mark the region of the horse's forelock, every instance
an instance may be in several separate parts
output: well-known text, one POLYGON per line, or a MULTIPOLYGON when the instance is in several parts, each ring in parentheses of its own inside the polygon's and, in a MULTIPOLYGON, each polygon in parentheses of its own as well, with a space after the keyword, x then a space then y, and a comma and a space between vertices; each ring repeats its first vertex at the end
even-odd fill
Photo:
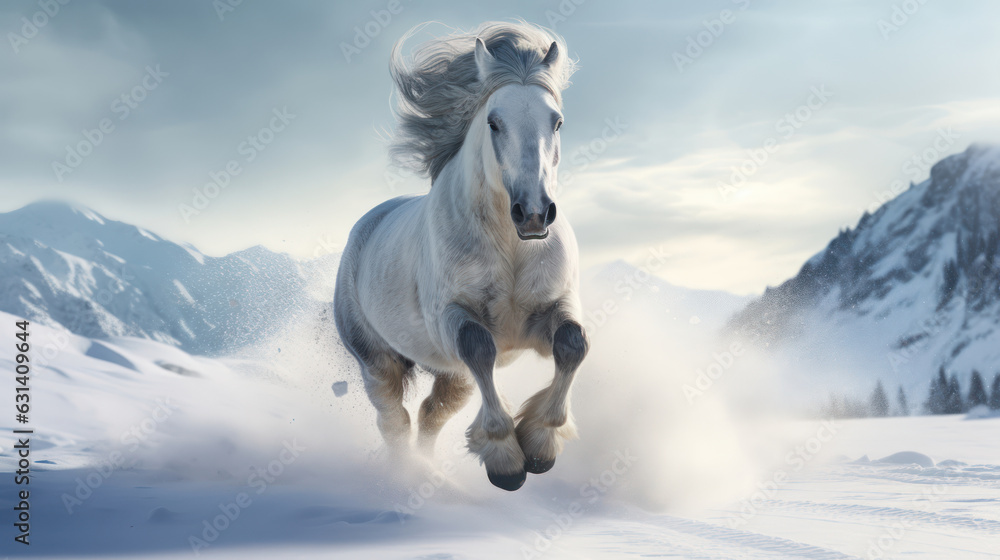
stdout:
POLYGON ((414 169, 435 179, 445 165, 460 149, 472 119, 493 92, 507 84, 537 85, 547 89, 561 106, 561 91, 567 87, 575 65, 564 53, 551 65, 543 64, 544 57, 553 42, 559 43, 561 52, 566 52, 562 39, 546 29, 523 22, 512 23, 490 22, 473 31, 430 40, 415 49, 412 60, 407 61, 402 54, 403 43, 424 26, 416 27, 403 36, 394 46, 389 69, 397 89, 397 127, 390 152, 396 164, 414 169), (474 54, 475 41, 477 37, 482 39, 493 58, 486 80, 480 81, 474 54))

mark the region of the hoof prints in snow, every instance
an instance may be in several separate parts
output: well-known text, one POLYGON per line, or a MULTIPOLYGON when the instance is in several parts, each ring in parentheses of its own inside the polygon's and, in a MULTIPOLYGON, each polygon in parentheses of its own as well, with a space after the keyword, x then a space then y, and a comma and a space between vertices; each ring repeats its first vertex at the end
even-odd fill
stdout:
POLYGON ((783 513, 806 514, 823 517, 832 520, 842 520, 846 518, 859 519, 887 526, 895 522, 900 522, 906 525, 923 525, 937 527, 944 527, 977 535, 1000 535, 1000 521, 988 519, 950 515, 904 508, 869 506, 858 504, 834 504, 803 501, 795 502, 772 501, 767 504, 767 512, 779 511, 783 513))
POLYGON ((853 468, 846 470, 840 474, 847 478, 870 478, 917 484, 941 484, 974 486, 1000 489, 1000 466, 994 465, 975 465, 962 468, 946 467, 923 468, 916 466, 893 467, 888 465, 868 467, 852 465, 853 468))
POLYGON ((322 525, 336 523, 344 523, 352 525, 358 524, 381 523, 398 523, 398 515, 394 512, 369 510, 364 511, 328 506, 310 506, 299 509, 293 516, 296 521, 312 525, 322 525))
POLYGON ((774 560, 808 558, 812 560, 843 560, 856 558, 833 550, 794 541, 688 519, 666 516, 651 518, 650 523, 630 523, 604 519, 600 521, 601 530, 597 531, 592 527, 581 529, 580 533, 590 533, 582 538, 596 542, 586 548, 622 556, 694 558, 737 558, 749 560, 774 560))

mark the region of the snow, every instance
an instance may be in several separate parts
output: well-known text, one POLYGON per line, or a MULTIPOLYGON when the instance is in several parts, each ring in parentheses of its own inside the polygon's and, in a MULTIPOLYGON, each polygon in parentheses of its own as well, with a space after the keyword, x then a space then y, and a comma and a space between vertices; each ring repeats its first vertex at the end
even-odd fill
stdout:
MULTIPOLYGON (((197 555, 212 558, 307 558, 436 559, 661 557, 731 559, 899 557, 916 558, 989 558, 1000 546, 1000 448, 989 443, 1000 437, 1000 418, 969 421, 958 415, 821 422, 783 420, 767 416, 734 417, 721 400, 725 387, 692 405, 672 397, 688 379, 685 372, 638 375, 627 358, 628 383, 613 383, 616 339, 657 314, 642 300, 626 305, 594 334, 595 349, 581 373, 573 404, 583 439, 571 442, 551 473, 530 477, 524 489, 512 494, 491 487, 477 462, 462 450, 462 433, 478 406, 474 402, 445 428, 436 459, 390 462, 381 454, 374 419, 349 358, 335 345, 315 347, 296 334, 254 354, 209 359, 148 339, 121 337, 96 341, 44 326, 33 326, 31 339, 39 358, 33 378, 32 557, 63 556, 189 558, 193 537, 203 539, 197 555), (346 384, 344 396, 332 395, 330 380, 346 384), (872 463, 844 461, 865 455, 886 458, 872 463)), ((500 383, 513 401, 534 390, 529 380, 550 368, 543 361, 522 360, 500 372, 500 383)), ((14 470, 10 424, 0 429, 0 472, 14 470)), ((12 510, 13 477, 0 478, 0 511, 12 510)), ((12 338, 15 317, 0 312, 1 337, 12 338)), ((423 376, 407 404, 414 407, 429 385, 423 376)), ((2 554, 21 555, 7 535, 2 554)), ((13 361, 0 353, 0 368, 10 370, 13 361)))
POLYGON ((195 300, 191 295, 183 284, 179 280, 175 279, 171 282, 173 282, 174 286, 184 301, 191 305, 195 305, 197 304, 195 300))

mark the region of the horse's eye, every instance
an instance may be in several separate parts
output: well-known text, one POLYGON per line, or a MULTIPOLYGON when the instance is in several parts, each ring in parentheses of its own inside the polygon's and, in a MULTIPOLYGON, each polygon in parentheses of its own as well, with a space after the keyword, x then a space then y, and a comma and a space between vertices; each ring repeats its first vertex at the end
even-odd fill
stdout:
POLYGON ((560 130, 563 123, 563 122, 561 119, 557 121, 555 127, 555 132, 557 132, 560 130))
POLYGON ((491 119, 488 123, 490 128, 493 132, 498 132, 499 128, 496 122, 492 120, 491 119))

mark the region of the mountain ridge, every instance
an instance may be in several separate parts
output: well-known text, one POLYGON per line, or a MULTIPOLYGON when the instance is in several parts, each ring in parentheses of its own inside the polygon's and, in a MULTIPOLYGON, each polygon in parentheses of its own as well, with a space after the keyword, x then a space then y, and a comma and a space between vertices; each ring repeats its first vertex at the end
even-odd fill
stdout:
POLYGON ((964 376, 972 369, 994 367, 1000 357, 1000 343, 1000 271, 997 266, 1000 216, 1000 146, 976 143, 960 153, 944 158, 933 166, 928 179, 911 187, 870 214, 865 211, 855 227, 841 230, 822 251, 807 260, 796 275, 753 301, 727 324, 729 331, 766 347, 788 349, 794 343, 799 363, 811 362, 802 354, 812 352, 833 358, 818 336, 826 337, 826 345, 865 354, 876 361, 858 358, 851 368, 869 363, 877 375, 899 380, 901 360, 910 375, 923 381, 939 367, 958 370, 964 376))
POLYGON ((305 267, 287 254, 272 252, 264 248, 250 248, 221 257, 209 257, 191 246, 174 243, 138 226, 108 219, 87 207, 55 201, 39 201, 0 215, 0 310, 52 326, 61 325, 76 334, 93 338, 137 336, 172 344, 190 352, 209 354, 231 351, 269 336, 285 321, 317 302, 307 293, 313 270, 331 259, 305 267))

